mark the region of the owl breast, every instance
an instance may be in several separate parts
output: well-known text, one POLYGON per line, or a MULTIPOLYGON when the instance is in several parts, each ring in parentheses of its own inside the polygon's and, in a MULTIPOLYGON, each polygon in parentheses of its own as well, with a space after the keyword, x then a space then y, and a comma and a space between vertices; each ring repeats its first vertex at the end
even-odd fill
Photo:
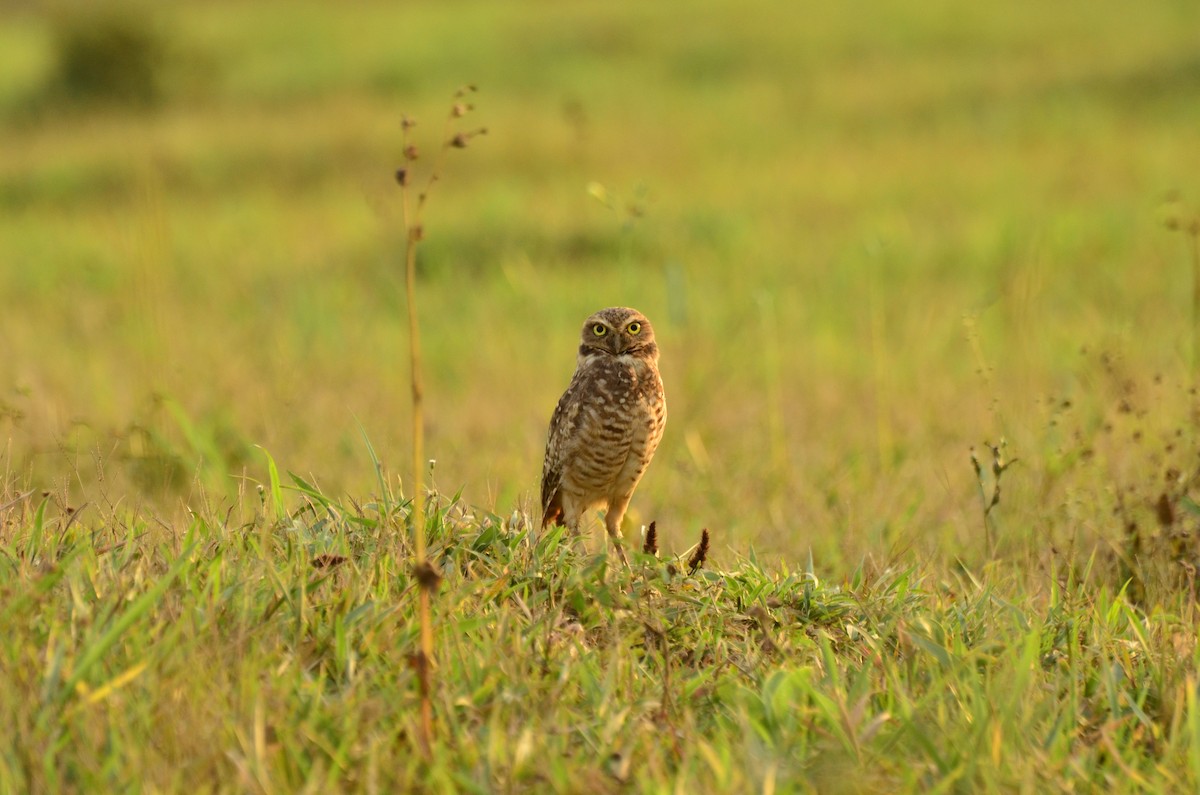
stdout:
POLYGON ((590 507, 627 497, 632 493, 654 454, 665 426, 666 410, 662 384, 656 368, 646 360, 631 356, 596 355, 582 364, 577 374, 581 388, 576 394, 580 396, 572 445, 567 457, 576 463, 564 473, 563 488, 576 495, 590 507))

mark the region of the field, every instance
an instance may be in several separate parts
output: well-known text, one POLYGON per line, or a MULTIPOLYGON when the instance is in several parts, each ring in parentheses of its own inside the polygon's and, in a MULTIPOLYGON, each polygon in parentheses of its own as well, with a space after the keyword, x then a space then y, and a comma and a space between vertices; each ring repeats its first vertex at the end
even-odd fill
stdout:
POLYGON ((330 4, 214 1, 164 5, 0 4, 0 719, 13 738, 0 751, 0 791, 1183 792, 1200 788, 1196 567, 1200 511, 1200 5, 1186 0, 989 4, 888 0, 793 10, 776 3, 435 2, 330 4), (664 441, 629 511, 629 547, 654 520, 660 553, 637 552, 628 571, 605 554, 599 523, 583 544, 534 530, 545 424, 572 371, 579 325, 594 309, 634 305, 655 321, 671 415, 664 441), (433 602, 435 739, 427 754, 419 745, 408 345, 400 190, 403 117, 414 117, 421 185, 448 133, 487 129, 448 152, 426 206, 416 281, 424 358, 430 554, 444 576, 433 602), (706 561, 688 566, 703 527, 712 535, 706 561), (475 107, 443 125, 455 100, 475 107))

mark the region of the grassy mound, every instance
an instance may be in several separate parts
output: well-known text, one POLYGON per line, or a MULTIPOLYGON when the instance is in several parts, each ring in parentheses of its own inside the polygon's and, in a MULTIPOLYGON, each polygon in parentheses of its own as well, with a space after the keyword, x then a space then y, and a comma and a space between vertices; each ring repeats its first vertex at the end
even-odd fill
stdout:
POLYGON ((390 496, 365 504, 336 501, 295 477, 302 506, 283 516, 273 488, 260 503, 212 506, 173 523, 115 508, 60 512, 51 497, 8 493, 2 505, 0 717, 13 737, 0 756, 0 790, 25 791, 158 789, 180 791, 622 791, 942 791, 1001 792, 1119 786, 1182 791, 1200 781, 1200 716, 1195 701, 1193 612, 1139 611, 1120 594, 1084 590, 1051 574, 1034 595, 1001 568, 990 570, 986 585, 971 573, 860 566, 844 583, 823 582, 816 572, 765 568, 752 557, 720 572, 636 551, 629 571, 604 554, 583 555, 557 533, 535 534, 521 513, 505 518, 469 510, 455 500, 432 498, 430 552, 443 577, 434 604, 437 663, 432 676, 437 738, 427 759, 416 745, 418 696, 411 656, 417 648, 416 603, 405 524, 411 504, 390 496))

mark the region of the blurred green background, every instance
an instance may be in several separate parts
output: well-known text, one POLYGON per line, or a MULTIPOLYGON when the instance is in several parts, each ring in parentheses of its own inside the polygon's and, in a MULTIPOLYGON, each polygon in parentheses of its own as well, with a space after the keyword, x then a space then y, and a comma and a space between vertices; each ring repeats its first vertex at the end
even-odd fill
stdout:
POLYGON ((261 447, 326 490, 366 497, 376 486, 359 422, 391 473, 404 476, 409 453, 406 320, 398 188, 402 113, 415 117, 421 151, 435 151, 455 89, 477 83, 470 123, 490 131, 450 157, 428 207, 419 289, 428 374, 428 447, 439 489, 498 512, 533 510, 548 415, 573 370, 578 326, 597 307, 636 305, 656 323, 670 408, 667 435, 630 511, 635 523, 657 518, 667 548, 687 546, 700 526, 712 527, 719 560, 754 548, 799 559, 811 549, 827 560, 918 551, 949 557, 981 555, 979 508, 967 449, 1005 435, 1020 462, 1005 493, 1006 544, 1039 544, 1085 525, 1103 534, 1107 508, 1088 504, 1134 460, 1117 445, 1098 456, 1095 435, 1113 432, 1112 408, 1137 397, 1134 418, 1166 440, 1186 417, 1192 285, 1187 237, 1164 222, 1191 218, 1200 195, 1200 4, 1192 1, 966 4, 941 0, 799 5, 779 2, 460 2, 185 2, 169 4, 6 4, 0 29, 0 454, 9 483, 54 491, 73 503, 98 500, 170 511, 195 500, 227 501, 265 476, 261 447))

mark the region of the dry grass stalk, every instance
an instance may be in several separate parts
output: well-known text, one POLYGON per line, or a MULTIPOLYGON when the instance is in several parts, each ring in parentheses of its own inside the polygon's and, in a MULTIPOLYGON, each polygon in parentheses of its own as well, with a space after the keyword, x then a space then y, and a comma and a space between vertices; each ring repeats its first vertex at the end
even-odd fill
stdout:
POLYGON ((417 673, 420 695, 420 745, 427 755, 431 752, 434 733, 432 701, 433 633, 430 603, 441 579, 435 568, 427 559, 427 548, 424 494, 425 473, 423 404, 424 390, 421 360, 420 330, 416 292, 416 248, 424 237, 422 215, 432 186, 439 180, 445 155, 450 148, 464 149, 472 137, 487 133, 484 128, 465 133, 452 131, 454 120, 462 117, 474 107, 461 101, 467 94, 475 91, 475 86, 467 86, 456 92, 439 149, 425 186, 418 195, 414 208, 410 199, 411 167, 419 157, 419 151, 410 139, 410 133, 417 123, 407 116, 402 119, 402 137, 405 165, 394 173, 401 190, 403 223, 405 230, 405 280, 409 335, 412 434, 412 515, 414 546, 414 574, 418 583, 420 646, 412 661, 417 673))

